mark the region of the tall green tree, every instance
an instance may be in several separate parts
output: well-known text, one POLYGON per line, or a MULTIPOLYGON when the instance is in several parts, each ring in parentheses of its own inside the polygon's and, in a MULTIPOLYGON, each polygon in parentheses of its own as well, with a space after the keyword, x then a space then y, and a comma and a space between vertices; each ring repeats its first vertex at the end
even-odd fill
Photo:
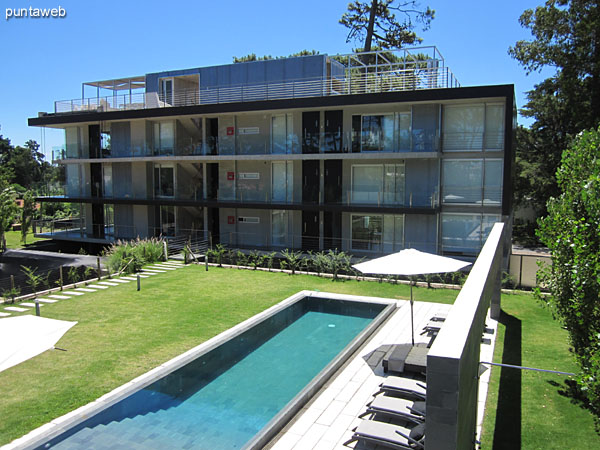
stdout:
POLYGON ((538 234, 543 243, 551 250, 552 264, 540 272, 540 282, 550 289, 551 297, 542 297, 538 290, 538 298, 548 305, 554 315, 567 329, 575 357, 581 369, 581 374, 579 379, 581 390, 587 399, 589 408, 595 416, 596 427, 600 432, 600 126, 597 130, 587 131, 579 134, 570 148, 563 153, 561 166, 556 174, 560 195, 548 201, 548 216, 540 220, 538 234))
POLYGON ((5 252, 6 246, 5 232, 9 230, 16 218, 18 213, 18 207, 15 201, 16 197, 16 194, 14 190, 4 178, 0 177, 0 249, 5 252))
POLYGON ((435 11, 427 7, 423 10, 417 0, 398 1, 394 0, 372 0, 364 2, 356 0, 348 5, 348 9, 338 22, 349 29, 346 42, 353 41, 363 43, 362 47, 365 52, 371 51, 373 44, 383 49, 401 48, 406 44, 419 43, 423 41, 414 30, 417 24, 421 24, 423 32, 427 30, 435 16, 435 11))
POLYGON ((26 244, 27 235, 31 229, 34 216, 36 212, 36 203, 32 191, 28 190, 23 197, 23 204, 21 210, 21 241, 26 244))
POLYGON ((533 39, 519 41, 509 49, 509 54, 517 60, 529 73, 547 68, 555 68, 555 74, 535 86, 528 94, 528 100, 520 114, 535 119, 529 132, 520 131, 517 149, 517 177, 527 179, 516 187, 517 203, 531 206, 539 217, 545 214, 547 199, 558 194, 558 187, 554 176, 561 160, 562 151, 567 148, 572 138, 583 129, 596 128, 600 120, 600 31, 600 11, 597 1, 585 0, 547 0, 544 5, 525 11, 520 18, 521 25, 531 31, 533 39))

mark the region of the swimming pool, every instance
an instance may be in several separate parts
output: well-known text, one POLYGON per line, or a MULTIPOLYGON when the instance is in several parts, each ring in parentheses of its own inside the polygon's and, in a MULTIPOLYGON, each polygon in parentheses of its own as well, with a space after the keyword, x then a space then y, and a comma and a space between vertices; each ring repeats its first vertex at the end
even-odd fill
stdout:
POLYGON ((194 349, 105 396, 73 416, 73 420, 53 421, 57 427, 26 447, 66 449, 79 448, 188 448, 209 449, 232 448, 257 448, 263 445, 278 431, 344 361, 392 311, 393 305, 379 301, 303 291, 194 349))

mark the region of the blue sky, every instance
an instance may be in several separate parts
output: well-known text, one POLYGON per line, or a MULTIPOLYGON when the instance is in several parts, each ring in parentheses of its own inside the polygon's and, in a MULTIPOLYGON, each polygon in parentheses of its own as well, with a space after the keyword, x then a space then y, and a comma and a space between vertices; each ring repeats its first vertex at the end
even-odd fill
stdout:
MULTIPOLYGON (((329 54, 348 53, 356 43, 345 43, 347 30, 337 22, 346 9, 348 0, 309 0, 284 2, 271 0, 213 2, 209 1, 98 1, 64 0, 27 2, 23 0, 3 2, 0 12, 0 38, 2 66, 0 73, 0 133, 19 146, 31 139, 43 143, 47 153, 64 142, 64 133, 49 128, 43 134, 40 128, 27 126, 27 118, 37 116, 38 111, 53 111, 54 101, 81 97, 81 83, 137 75, 164 70, 232 63, 232 57, 249 54, 281 56, 307 49, 329 54), (64 19, 5 19, 5 8, 54 7, 61 5, 67 13, 64 19)), ((526 76, 525 71, 506 52, 518 39, 530 39, 530 33, 519 25, 518 18, 524 10, 542 4, 543 0, 507 0, 503 2, 480 0, 452 1, 432 0, 420 2, 436 10, 436 16, 429 31, 421 33, 425 45, 436 45, 462 86, 514 83, 518 108, 525 103, 525 92, 551 74, 551 70, 526 76)), ((530 123, 520 117, 519 123, 530 123)))

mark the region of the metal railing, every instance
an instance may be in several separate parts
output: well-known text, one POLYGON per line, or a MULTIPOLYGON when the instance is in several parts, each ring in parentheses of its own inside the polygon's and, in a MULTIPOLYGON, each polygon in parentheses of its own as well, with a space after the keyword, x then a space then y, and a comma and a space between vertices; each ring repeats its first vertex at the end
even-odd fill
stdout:
POLYGON ((196 105, 312 97, 319 97, 337 95, 360 94, 401 91, 461 87, 453 73, 446 67, 400 69, 381 72, 365 73, 341 77, 301 79, 279 82, 222 86, 199 89, 176 90, 166 96, 155 92, 119 94, 108 96, 56 101, 54 113, 97 112, 148 109, 196 105))

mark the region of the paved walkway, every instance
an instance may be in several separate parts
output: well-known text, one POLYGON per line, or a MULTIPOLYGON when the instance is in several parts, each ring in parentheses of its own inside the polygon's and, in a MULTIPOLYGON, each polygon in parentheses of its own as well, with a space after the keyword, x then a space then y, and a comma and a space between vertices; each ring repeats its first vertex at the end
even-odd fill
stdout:
MULTIPOLYGON (((273 450, 333 450, 375 448, 354 442, 347 447, 342 444, 352 437, 352 431, 362 419, 357 416, 365 411, 374 394, 385 377, 382 366, 383 357, 392 344, 411 343, 410 306, 408 301, 398 301, 399 308, 385 324, 345 367, 338 372, 303 410, 295 416, 294 420, 287 425, 279 435, 279 440, 267 447, 273 450)), ((414 302, 415 343, 428 342, 429 338, 418 334, 436 312, 448 312, 452 305, 432 303, 414 302)), ((493 345, 482 344, 482 360, 492 360, 493 345)), ((479 418, 483 418, 483 409, 485 397, 480 404, 479 418)), ((484 384, 487 393, 488 369, 486 380, 484 384)), ((487 320, 488 327, 493 327, 492 321, 487 320)), ((480 383, 480 401, 482 397, 482 388, 480 383)))
MULTIPOLYGON (((135 275, 129 276, 122 276, 115 278, 106 278, 93 284, 61 291, 56 291, 38 298, 40 306, 70 299, 74 297, 94 292, 134 281, 136 281, 135 275)), ((156 263, 149 265, 139 273, 140 278, 147 278, 152 275, 158 275, 185 266, 181 262, 169 260, 171 261, 156 263)), ((35 311, 35 302, 31 299, 25 302, 15 303, 14 305, 6 303, 0 313, 0 318, 4 317, 8 317, 15 312, 21 313, 29 311, 31 312, 35 311)))

